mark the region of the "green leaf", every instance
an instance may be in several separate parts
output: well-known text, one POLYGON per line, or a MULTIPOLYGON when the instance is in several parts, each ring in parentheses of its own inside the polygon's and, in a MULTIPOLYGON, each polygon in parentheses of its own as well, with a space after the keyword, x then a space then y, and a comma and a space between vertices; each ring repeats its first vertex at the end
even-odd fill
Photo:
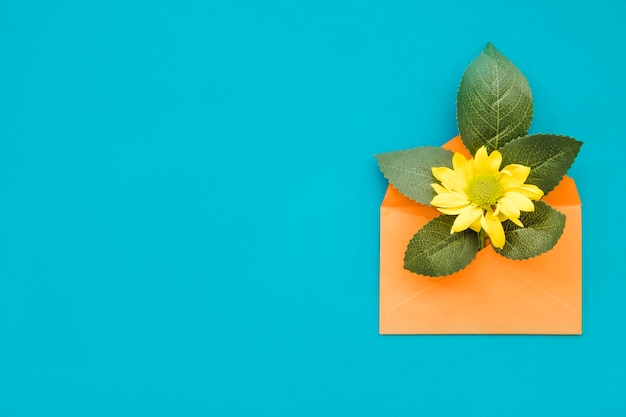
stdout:
POLYGON ((574 161, 583 143, 570 137, 550 134, 538 134, 518 138, 510 142, 500 149, 503 159, 501 166, 503 167, 509 164, 520 164, 530 167, 531 171, 526 183, 537 185, 546 195, 559 183, 574 161))
POLYGON ((478 234, 470 229, 451 234, 450 231, 456 216, 441 215, 428 223, 414 235, 409 244, 405 253, 404 266, 409 271, 428 276, 443 276, 451 274, 464 268, 474 259, 479 247, 478 234))
POLYGON ((525 77, 517 68, 489 42, 482 53, 468 66, 463 75, 457 94, 457 120, 459 129, 463 142, 473 155, 480 146, 486 146, 488 152, 498 149, 511 140, 527 134, 532 119, 533 105, 531 90, 525 77))
POLYGON ((453 152, 439 147, 421 147, 403 151, 392 152, 375 155, 378 161, 379 167, 386 179, 399 191, 406 196, 422 204, 429 204, 435 194, 430 184, 439 182, 432 176, 431 167, 445 166, 451 168, 453 152))
POLYGON ((535 257, 552 249, 562 235, 565 224, 566 216, 542 201, 536 201, 534 212, 523 212, 520 217, 520 221, 525 225, 522 229, 509 220, 503 223, 506 239, 506 243, 502 249, 494 249, 501 255, 514 260, 520 260, 535 257))

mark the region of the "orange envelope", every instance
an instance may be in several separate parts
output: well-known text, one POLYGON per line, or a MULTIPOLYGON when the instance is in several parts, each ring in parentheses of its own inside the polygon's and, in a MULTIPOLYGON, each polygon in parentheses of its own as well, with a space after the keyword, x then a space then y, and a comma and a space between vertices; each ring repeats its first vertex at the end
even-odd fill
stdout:
MULTIPOLYGON (((557 187, 544 197, 544 201, 567 216, 563 234, 553 249, 537 257, 522 261, 510 260, 498 255, 490 245, 479 252, 470 265, 455 274, 440 278, 425 277, 403 269, 404 252, 411 238, 427 222, 440 214, 436 209, 415 202, 404 196, 390 185, 381 206, 380 231, 380 334, 582 334, 582 254, 581 203, 574 181, 566 176, 557 187)), ((443 147, 469 156, 458 136, 443 147)))

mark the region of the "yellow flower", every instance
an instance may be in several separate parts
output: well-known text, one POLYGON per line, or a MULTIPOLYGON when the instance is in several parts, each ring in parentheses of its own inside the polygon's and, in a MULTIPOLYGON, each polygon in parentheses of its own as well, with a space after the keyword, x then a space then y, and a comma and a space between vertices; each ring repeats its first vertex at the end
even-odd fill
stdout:
POLYGON ((525 183, 531 168, 513 163, 499 170, 503 157, 497 150, 488 155, 484 145, 475 153, 475 158, 468 160, 460 153, 455 153, 452 160, 454 169, 443 167, 432 167, 432 173, 442 184, 431 184, 437 194, 430 203, 443 213, 457 216, 451 229, 451 233, 462 231, 470 228, 477 232, 484 229, 494 247, 501 248, 505 245, 505 237, 502 222, 508 219, 523 228, 519 217, 521 211, 528 212, 534 211, 534 203, 530 200, 539 200, 543 195, 543 191, 536 186, 525 183))

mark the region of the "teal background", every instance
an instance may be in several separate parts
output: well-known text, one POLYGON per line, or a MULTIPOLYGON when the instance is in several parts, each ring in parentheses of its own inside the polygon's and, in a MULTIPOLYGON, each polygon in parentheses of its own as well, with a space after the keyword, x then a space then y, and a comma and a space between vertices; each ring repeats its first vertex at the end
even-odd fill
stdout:
POLYGON ((626 2, 531 2, 277 1, 3 1, 0 12, 0 416, 529 416, 626 416, 625 287, 620 219, 624 196, 623 140, 625 114, 626 2), (455 92, 463 70, 489 40, 520 67, 533 87, 536 114, 530 131, 568 134, 586 143, 569 174, 576 179, 584 205, 584 335, 577 337, 537 336, 378 336, 378 213, 386 185, 372 154, 442 143, 455 135, 455 92))

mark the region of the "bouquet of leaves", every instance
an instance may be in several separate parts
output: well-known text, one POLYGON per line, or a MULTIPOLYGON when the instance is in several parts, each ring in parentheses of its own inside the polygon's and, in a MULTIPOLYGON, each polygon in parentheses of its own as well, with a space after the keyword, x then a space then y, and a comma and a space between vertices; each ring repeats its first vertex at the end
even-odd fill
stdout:
POLYGON ((439 147, 423 147, 376 155, 380 169, 387 180, 400 192, 416 202, 433 206, 442 214, 429 222, 417 232, 408 244, 403 265, 409 271, 428 276, 445 276, 461 270, 473 260, 478 251, 490 244, 498 254, 510 259, 517 260, 532 258, 552 249, 562 235, 566 220, 565 216, 540 199, 557 186, 577 156, 582 143, 570 137, 551 134, 528 134, 533 114, 533 102, 530 88, 524 75, 489 42, 482 52, 465 70, 457 94, 457 122, 462 142, 472 156, 469 160, 462 153, 455 153, 439 147))

